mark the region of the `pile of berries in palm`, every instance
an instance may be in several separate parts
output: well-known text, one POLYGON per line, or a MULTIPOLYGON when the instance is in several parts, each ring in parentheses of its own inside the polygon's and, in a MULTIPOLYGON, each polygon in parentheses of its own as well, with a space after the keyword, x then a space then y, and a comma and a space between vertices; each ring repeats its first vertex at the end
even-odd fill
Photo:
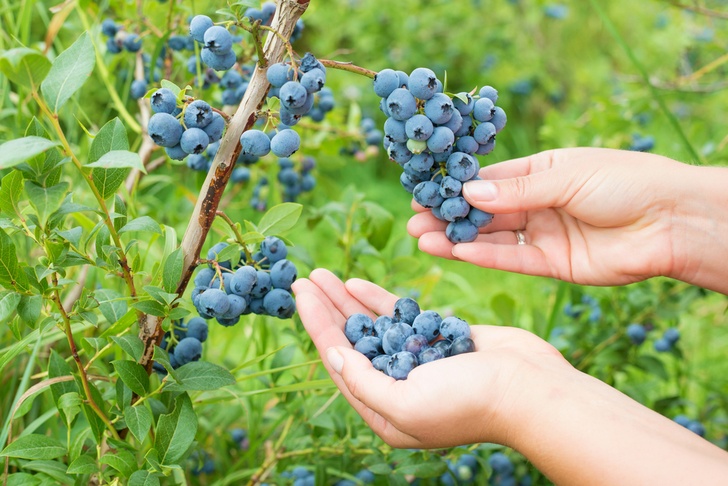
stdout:
MULTIPOLYGON (((171 330, 166 332, 159 347, 167 351, 172 368, 176 369, 188 363, 199 360, 202 355, 202 344, 207 340, 209 328, 207 322, 203 319, 199 317, 191 318, 186 324, 182 321, 175 321, 171 330)), ((156 362, 153 365, 153 369, 162 374, 166 374, 166 371, 162 365, 156 362)))
POLYGON ((298 276, 295 264, 286 258, 288 251, 287 247, 281 239, 268 236, 261 242, 259 251, 247 258, 245 253, 241 251, 239 261, 233 265, 232 259, 218 257, 229 245, 222 241, 210 249, 207 255, 209 266, 200 270, 194 278, 195 287, 192 292, 192 301, 200 316, 206 319, 214 318, 224 326, 231 326, 238 323, 241 316, 249 314, 268 315, 283 319, 292 317, 296 308, 290 287, 298 276))
POLYGON ((474 342, 470 338, 470 328, 466 321, 453 316, 443 318, 435 311, 422 311, 416 301, 410 298, 401 298, 395 303, 393 315, 381 315, 375 320, 365 314, 356 313, 348 317, 344 331, 347 338, 355 349, 371 360, 374 368, 398 380, 406 379, 408 375, 415 367, 429 362, 475 350, 474 342))
POLYGON ((443 85, 434 72, 426 68, 417 68, 409 76, 403 72, 385 68, 375 76, 373 84, 375 93, 382 98, 380 108, 388 118, 384 125, 384 145, 390 158, 404 169, 399 181, 419 204, 430 209, 436 218, 447 222, 446 235, 452 243, 475 241, 479 229, 492 221, 492 214, 471 207, 462 196, 462 187, 465 182, 477 179, 480 166, 476 156, 489 154, 495 148, 495 137, 506 125, 506 113, 496 105, 498 94, 494 88, 486 86, 481 89, 478 96, 463 92, 451 96, 443 92, 443 85))
POLYGON ((221 139, 226 126, 224 118, 205 101, 186 99, 180 103, 174 92, 167 88, 161 88, 153 93, 151 97, 151 106, 154 113, 148 123, 148 133, 155 144, 165 148, 167 155, 173 160, 183 160, 189 155, 198 155, 204 153, 210 145, 221 139))

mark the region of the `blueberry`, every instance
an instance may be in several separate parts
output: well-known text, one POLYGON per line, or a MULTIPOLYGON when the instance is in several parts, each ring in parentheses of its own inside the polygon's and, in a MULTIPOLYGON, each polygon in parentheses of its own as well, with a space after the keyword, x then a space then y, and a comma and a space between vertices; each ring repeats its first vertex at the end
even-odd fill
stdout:
POLYGON ((321 91, 324 86, 326 79, 326 74, 322 70, 318 68, 314 68, 304 74, 301 78, 300 84, 304 87, 309 94, 321 91))
POLYGON ((453 115, 454 109, 452 101, 449 96, 442 93, 436 93, 432 98, 425 102, 424 109, 424 114, 435 124, 441 125, 447 123, 453 115))
POLYGON ((188 105, 185 110, 184 119, 185 126, 189 129, 192 128, 198 128, 202 129, 211 123, 213 118, 213 112, 211 106, 206 102, 202 100, 195 100, 188 105))
POLYGON ((499 133, 505 126, 507 122, 507 117, 505 111, 496 105, 495 109, 495 113, 493 117, 490 121, 496 128, 496 132, 499 133))
POLYGON ((408 88, 409 78, 408 74, 403 71, 397 69, 396 73, 398 76, 398 87, 401 87, 408 88))
POLYGON ((442 339, 433 343, 430 349, 436 349, 440 350, 444 357, 450 356, 450 352, 451 342, 446 339, 442 339))
POLYGON ((279 238, 271 236, 267 236, 260 244, 260 251, 267 259, 269 263, 273 264, 282 259, 286 258, 288 252, 287 247, 283 241, 279 238))
POLYGON ((211 281, 215 278, 215 269, 205 267, 200 270, 194 280, 194 284, 198 287, 205 286, 209 286, 211 281))
POLYGON ((460 337, 470 337, 470 326, 463 320, 453 316, 451 316, 443 319, 440 325, 440 332, 443 337, 451 342, 460 337))
POLYGON ((488 459, 488 463, 495 473, 501 475, 512 475, 514 471, 514 466, 510 459, 504 454, 499 452, 494 452, 488 459))
POLYGON ((210 142, 210 138, 205 131, 199 128, 189 128, 184 131, 180 140, 180 145, 183 151, 189 154, 200 154, 205 151, 210 142))
POLYGON ((450 356, 454 356, 456 355, 475 351, 475 346, 473 341, 468 337, 461 336, 453 340, 450 347, 450 356))
POLYGON ((418 362, 420 365, 428 363, 446 357, 445 353, 440 348, 434 347, 429 347, 422 350, 417 356, 418 362))
MULTIPOLYGON (((433 122, 426 116, 421 114, 417 114, 409 118, 405 123, 405 132, 407 138, 422 141, 426 141, 432 134, 434 130, 433 122)), ((386 124, 385 126, 385 132, 386 130, 386 124)))
POLYGON ((390 316, 380 315, 374 322, 374 335, 382 337, 388 328, 392 326, 394 322, 390 316))
POLYGON ((414 189, 413 194, 415 201, 425 208, 430 208, 441 205, 444 200, 440 193, 440 184, 430 181, 420 182, 414 189))
POLYGON ((195 338, 202 343, 206 341, 208 336, 208 326, 207 322, 203 319, 199 317, 196 317, 189 320, 187 324, 187 337, 191 337, 195 338))
POLYGON ((658 352, 666 352, 671 351, 672 347, 671 342, 667 341, 664 337, 659 339, 654 342, 654 349, 658 352))
POLYGON ((175 160, 183 160, 189 155, 181 148, 180 143, 172 147, 166 147, 165 152, 170 159, 175 160))
POLYGON ((134 80, 131 85, 130 92, 132 99, 138 99, 142 98, 146 94, 148 86, 146 80, 134 80))
POLYGON ((248 305, 246 298, 235 294, 228 293, 227 297, 228 299, 229 307, 227 312, 221 316, 224 319, 235 319, 244 313, 248 305))
POLYGON ((408 88, 415 97, 422 100, 430 100, 437 92, 437 77, 433 71, 427 68, 417 68, 409 75, 408 84, 408 88))
POLYGON ((276 288, 281 289, 290 290, 293 283, 297 277, 297 269, 291 260, 283 259, 276 262, 271 266, 270 273, 272 285, 276 288))
POLYGON ((414 334, 412 327, 407 324, 401 322, 397 322, 390 327, 384 334, 382 338, 382 344, 383 350, 386 354, 393 355, 401 350, 406 339, 410 336, 414 334))
POLYGON ((280 87, 279 96, 282 105, 291 110, 302 107, 306 102, 309 95, 306 89, 302 84, 295 81, 289 81, 280 87))
POLYGON ((270 151, 270 138, 261 130, 250 129, 241 134, 240 141, 242 147, 241 154, 259 157, 267 155, 270 151))
POLYGON ((402 322, 411 325, 414 321, 421 311, 419 306, 415 300, 408 297, 398 299, 394 304, 393 319, 396 322, 402 322))
POLYGON ((372 363, 373 367, 379 371, 386 373, 387 368, 388 364, 391 359, 391 356, 384 354, 380 354, 372 359, 372 363))
POLYGON ((374 321, 367 315, 359 313, 355 313, 348 317, 346 321, 344 331, 345 335, 350 342, 350 343, 354 344, 365 336, 369 336, 374 334, 374 321))
POLYGON ((142 42, 138 35, 134 33, 126 35, 123 41, 123 46, 127 51, 132 52, 138 52, 142 46, 142 42))
POLYGON ((683 415, 678 415, 674 417, 673 421, 684 427, 687 427, 691 421, 687 416, 683 415))
POLYGON ((174 93, 170 90, 166 88, 161 88, 153 93, 150 100, 152 109, 155 113, 163 113, 172 114, 177 107, 177 99, 174 93))
POLYGON ((387 365, 387 375, 397 380, 402 380, 406 379, 408 375, 418 364, 416 356, 408 351, 402 351, 392 355, 391 359, 387 365))
POLYGON ((188 41, 189 37, 181 35, 171 35, 168 40, 168 47, 174 51, 182 51, 187 49, 188 45, 188 41))
POLYGON ((406 339, 402 346, 402 351, 407 351, 412 353, 416 356, 420 354, 423 350, 429 347, 428 341, 429 342, 428 338, 421 334, 413 334, 406 339))
POLYGON ((369 359, 371 360, 377 356, 382 354, 382 340, 378 337, 370 335, 368 336, 364 336, 360 339, 356 341, 354 349, 365 355, 369 359))
POLYGON ((392 143, 387 150, 389 158, 398 164, 402 165, 409 161, 413 156, 412 152, 408 149, 406 145, 402 143, 392 143))
POLYGON ((481 145, 485 145, 491 142, 495 139, 496 133, 495 126, 489 122, 485 122, 478 125, 475 130, 473 134, 473 138, 481 145))
POLYGON ((103 34, 108 37, 113 37, 117 34, 118 30, 117 24, 111 19, 106 19, 102 22, 101 29, 103 34))
POLYGON ((479 94, 480 98, 487 98, 491 100, 493 104, 497 103, 498 97, 498 91, 494 88, 490 86, 485 86, 480 89, 479 94))
POLYGON ((390 117, 385 121, 384 128, 384 132, 385 136, 390 142, 405 143, 407 142, 408 136, 406 132, 406 125, 404 121, 401 121, 391 117, 390 117))
POLYGON ((223 316, 229 309, 230 305, 227 294, 223 291, 215 288, 211 288, 206 290, 200 295, 199 304, 205 314, 216 317, 223 316))
POLYGON ((106 43, 107 51, 113 54, 117 54, 121 52, 122 50, 121 44, 116 41, 114 37, 110 37, 107 41, 106 43))
POLYGON ((272 86, 279 88, 288 82, 294 80, 294 71, 289 64, 281 63, 277 63, 270 66, 269 67, 266 73, 266 77, 272 86))
POLYGON ((680 338, 680 334, 678 330, 675 328, 669 328, 664 332, 663 337, 663 339, 670 343, 671 347, 672 346, 677 343, 677 342, 680 338))
POLYGON ((422 152, 422 153, 414 155, 410 158, 408 162, 411 168, 419 172, 429 172, 434 164, 434 158, 430 153, 426 152, 422 152))
POLYGON ((456 197, 461 195, 462 189, 462 182, 455 178, 451 176, 445 176, 442 180, 439 185, 439 194, 444 198, 451 198, 456 197))
POLYGON ((445 199, 440 206, 441 215, 448 221, 454 221, 466 218, 471 208, 465 199, 461 196, 451 198, 445 199))
POLYGON ((211 123, 202 129, 208 136, 209 143, 215 143, 221 139, 226 126, 224 118, 218 112, 213 112, 213 115, 211 123))
POLYGON ((271 150, 277 157, 288 157, 297 151, 300 147, 300 137, 297 132, 291 129, 285 129, 279 131, 271 140, 271 150))
POLYGON ((646 330, 644 326, 637 323, 633 323, 627 326, 626 333, 632 343, 636 345, 642 344, 646 338, 646 330))
POLYGON ((391 117, 395 118, 396 120, 405 121, 413 116, 417 110, 417 103, 415 97, 406 88, 396 88, 387 98, 386 105, 391 117))
POLYGON ((223 54, 218 54, 208 49, 204 49, 201 53, 201 59, 207 66, 216 71, 227 71, 233 67, 237 59, 233 50, 228 51, 223 54))
POLYGON ((295 313, 295 302, 290 292, 280 288, 276 288, 267 293, 263 299, 263 306, 266 314, 283 319, 285 318, 289 318, 295 313))
POLYGON ((393 91, 401 86, 399 83, 399 78, 396 72, 391 69, 383 69, 375 75, 373 82, 373 88, 376 95, 382 98, 387 98, 393 91))
POLYGON ((463 116, 471 115, 469 114, 473 111, 475 101, 470 94, 465 92, 461 92, 456 95, 453 99, 453 107, 463 116), (467 100, 467 103, 462 100, 463 98, 467 100))
POLYGON ((480 228, 486 226, 492 222, 494 215, 492 214, 473 207, 472 206, 468 214, 467 218, 476 228, 480 228))
POLYGON ((415 333, 425 336, 428 342, 439 336, 440 332, 439 328, 442 321, 441 315, 434 311, 429 310, 421 313, 414 319, 412 326, 415 333))
POLYGON ((148 133, 156 145, 171 148, 179 144, 183 133, 183 129, 178 120, 170 114, 166 113, 156 113, 150 118, 148 126, 148 133))
POLYGON ((242 296, 250 294, 257 280, 257 272, 253 266, 243 266, 235 271, 232 277, 230 286, 233 293, 242 296))
POLYGON ((193 361, 197 361, 201 358, 202 352, 202 346, 200 341, 193 337, 187 337, 179 341, 174 350, 174 356, 177 363, 181 366, 193 361))
POLYGON ((418 183, 418 181, 416 181, 412 180, 409 175, 403 172, 400 176, 400 182, 401 184, 407 192, 412 193, 418 183))
POLYGON ((446 164, 446 168, 448 175, 462 182, 465 182, 470 180, 478 173, 479 167, 478 161, 472 156, 462 152, 453 152, 448 158, 446 164))
POLYGON ((437 126, 433 131, 433 133, 427 141, 427 148, 434 154, 444 153, 451 149, 455 139, 453 131, 444 126, 437 126))
POLYGON ((190 34, 198 43, 204 44, 205 40, 204 38, 206 31, 214 26, 213 21, 208 17, 204 15, 197 15, 191 20, 190 25, 190 34))
POLYGON ((475 102, 473 110, 472 115, 475 120, 479 122, 486 122, 491 121, 495 114, 495 107, 493 102, 488 98, 481 98, 475 102))
POLYGON ((450 120, 441 125, 450 129, 453 133, 457 132, 462 128, 464 121, 463 117, 458 111, 453 109, 452 114, 450 120))
POLYGON ((694 420, 690 420, 690 421, 686 426, 686 428, 700 436, 703 437, 705 436, 705 427, 698 421, 694 420))
POLYGON ((262 270, 257 270, 257 275, 256 282, 251 290, 250 295, 256 298, 263 298, 271 289, 271 279, 269 273, 262 270))
POLYGON ((232 36, 223 26, 213 26, 206 30, 203 37, 204 47, 216 54, 221 55, 226 55, 231 50, 233 41, 232 36))

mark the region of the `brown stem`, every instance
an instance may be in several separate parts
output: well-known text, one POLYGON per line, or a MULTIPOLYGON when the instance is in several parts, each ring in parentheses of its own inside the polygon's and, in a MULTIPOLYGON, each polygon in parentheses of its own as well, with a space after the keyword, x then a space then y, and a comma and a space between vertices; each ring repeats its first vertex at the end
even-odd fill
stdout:
MULTIPOLYGON (((266 99, 269 86, 266 76, 266 69, 260 66, 280 62, 286 48, 285 44, 277 35, 269 35, 264 46, 264 53, 251 78, 249 86, 221 141, 218 151, 202 187, 181 244, 184 261, 183 273, 176 290, 177 295, 183 294, 196 266, 196 262, 216 214, 221 197, 232 172, 241 149, 239 139, 243 132, 252 127, 256 119, 256 114, 266 99)), ((289 39, 297 21, 309 6, 309 0, 280 0, 272 25, 284 38, 289 39)), ((140 362, 150 374, 154 346, 160 343, 163 335, 159 317, 146 316, 140 323, 139 337, 143 341, 145 350, 140 362)))
POLYGON ((372 79, 376 76, 377 72, 355 65, 350 62, 346 62, 322 59, 318 60, 326 67, 350 72, 364 76, 372 79))
POLYGON ((669 3, 673 6, 704 15, 721 19, 728 19, 728 13, 721 12, 702 7, 695 5, 689 5, 676 1, 670 1, 669 3))
POLYGON ((63 306, 58 289, 58 281, 57 274, 54 273, 51 278, 54 289, 52 295, 52 299, 56 305, 64 321, 64 329, 70 348, 72 356, 78 368, 81 380, 88 404, 105 424, 115 438, 119 440, 120 436, 106 415, 96 403, 91 392, 87 373, 85 368, 81 362, 71 327, 71 321, 63 306))

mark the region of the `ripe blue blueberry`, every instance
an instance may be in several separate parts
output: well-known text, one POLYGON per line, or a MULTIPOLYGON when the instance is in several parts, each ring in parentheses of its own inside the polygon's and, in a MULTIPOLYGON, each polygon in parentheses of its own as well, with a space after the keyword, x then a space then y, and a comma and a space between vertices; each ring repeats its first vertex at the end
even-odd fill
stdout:
POLYGON ((271 280, 272 284, 275 288, 289 290, 290 292, 291 286, 297 277, 297 269, 291 260, 283 259, 276 262, 271 266, 270 271, 271 280))
POLYGON ((393 91, 402 86, 399 82, 399 77, 395 71, 391 69, 383 69, 375 75, 373 82, 373 88, 375 93, 382 98, 387 98, 393 91))
POLYGON ((184 131, 180 140, 180 145, 183 151, 189 154, 200 154, 205 151, 210 142, 210 138, 205 131, 199 128, 189 128, 184 131))
POLYGON ((288 81, 280 88, 279 97, 281 101, 281 104, 290 110, 302 107, 306 102, 309 95, 306 89, 302 84, 295 81, 288 81))
POLYGON ((405 297, 399 299, 395 302, 393 314, 393 320, 396 322, 402 322, 411 325, 414 321, 421 311, 417 302, 411 298, 405 297))
POLYGON ((271 150, 277 157, 289 157, 299 149, 301 141, 297 132, 291 129, 285 129, 280 131, 270 140, 271 150))
POLYGON ((487 98, 491 100, 493 104, 497 103, 498 97, 498 91, 494 88, 490 86, 485 86, 480 89, 479 94, 480 99, 487 98))
POLYGON ((663 337, 672 346, 677 343, 680 337, 680 335, 679 331, 675 328, 669 328, 664 332, 663 337))
POLYGON ((391 359, 391 355, 381 354, 372 359, 372 364, 374 368, 381 372, 386 373, 388 363, 391 359))
POLYGON ((269 315, 283 319, 291 317, 295 311, 295 302, 290 292, 280 288, 276 288, 267 293, 263 299, 263 305, 265 312, 269 315))
POLYGON ((427 338, 428 342, 438 337, 440 333, 439 328, 443 318, 435 311, 428 310, 420 313, 414 320, 412 325, 413 331, 417 334, 423 335, 427 338))
POLYGON ((174 147, 179 144, 183 133, 183 129, 178 120, 170 114, 166 113, 156 113, 150 118, 148 126, 148 133, 156 145, 164 147, 174 147))
POLYGON ((424 364, 441 359, 445 358, 446 356, 440 348, 433 347, 429 347, 422 350, 417 356, 418 362, 420 365, 424 364))
POLYGON ((350 343, 354 344, 365 336, 373 335, 374 331, 374 323, 371 318, 367 315, 359 313, 355 313, 348 317, 346 321, 344 331, 345 335, 350 342, 350 343))
POLYGON ((460 337, 470 337, 470 326, 463 320, 454 316, 450 316, 443 319, 440 325, 440 332, 443 337, 451 342, 460 337))
POLYGON ((472 115, 475 120, 479 122, 487 122, 491 120, 495 114, 495 107, 493 102, 488 98, 481 98, 475 102, 473 110, 472 115))
POLYGON ((133 81, 131 85, 130 92, 132 99, 138 99, 143 98, 147 91, 147 84, 146 80, 139 79, 133 81))
POLYGON ((227 71, 233 67, 237 59, 234 51, 230 50, 222 54, 218 54, 211 50, 207 49, 203 49, 201 53, 201 59, 206 65, 216 71, 227 71))
POLYGON ((433 122, 426 116, 421 114, 416 114, 405 122, 405 133, 408 138, 421 141, 426 141, 432 134, 434 130, 433 122))
POLYGON ((206 102, 202 100, 195 100, 186 107, 184 115, 184 121, 185 125, 188 129, 193 128, 204 128, 212 122, 213 114, 211 106, 206 102))
POLYGON ((406 339, 415 333, 410 325, 400 322, 396 322, 385 332, 382 338, 382 346, 385 354, 393 355, 401 350, 406 339))
POLYGON ((216 317, 223 316, 229 309, 230 305, 227 294, 221 290, 213 288, 209 288, 200 294, 199 304, 202 311, 207 315, 216 317))
POLYGON ((137 52, 141 49, 142 45, 142 41, 137 34, 131 33, 126 36, 123 41, 123 45, 126 50, 130 52, 137 52))
POLYGON ((387 97, 386 105, 391 117, 395 118, 396 120, 405 121, 412 117, 417 112, 417 102, 414 96, 406 88, 397 88, 387 97))
POLYGON ((262 130, 250 129, 241 134, 240 141, 242 147, 241 154, 258 157, 262 157, 266 155, 270 152, 270 138, 262 130))
POLYGON ((269 67, 266 73, 266 77, 272 86, 279 88, 288 82, 294 80, 294 71, 290 65, 285 63, 277 63, 270 66, 269 67))
POLYGON ((658 352, 667 352, 671 350, 672 349, 672 345, 671 344, 668 340, 663 337, 664 338, 657 339, 654 343, 654 349, 658 352))
POLYGON ((270 264, 276 263, 278 261, 286 258, 288 252, 287 247, 283 241, 279 238, 271 236, 267 236, 260 244, 260 251, 270 264))
POLYGON ((224 118, 217 112, 213 112, 213 115, 211 123, 202 129, 208 136, 210 144, 218 141, 221 139, 226 126, 224 118))
POLYGON ((490 121, 496 128, 496 132, 499 133, 505 126, 507 122, 507 117, 505 111, 496 105, 495 109, 495 113, 490 121))
POLYGON ((206 31, 214 26, 213 21, 208 17, 204 15, 197 15, 191 20, 190 25, 190 36, 198 42, 202 44, 205 42, 204 37, 206 31))
POLYGON ((450 356, 454 356, 456 355, 475 351, 475 346, 473 341, 468 337, 461 336, 453 340, 450 347, 450 356))
POLYGON ((408 88, 415 97, 422 100, 430 100, 437 92, 438 86, 437 77, 433 71, 427 68, 421 67, 411 72, 408 79, 408 88))
POLYGON ((190 362, 197 361, 201 358, 202 352, 202 346, 200 341, 193 337, 187 337, 179 341, 174 350, 174 357, 180 367, 190 362))
POLYGON ((177 99, 174 93, 170 90, 166 88, 161 88, 153 93, 150 100, 152 109, 155 113, 166 113, 171 114, 177 109, 177 99))
POLYGON ((415 201, 425 208, 430 208, 441 205, 444 200, 440 193, 440 185, 431 181, 426 181, 418 184, 414 189, 413 194, 415 201))
POLYGON ((402 351, 407 351, 412 353, 416 356, 429 347, 428 338, 421 334, 413 334, 406 339, 402 346, 402 351))
POLYGON ((384 132, 386 139, 391 142, 402 143, 407 143, 408 138, 405 127, 406 127, 405 122, 390 117, 385 121, 384 128, 384 132))
POLYGON ((473 207, 472 206, 468 214, 467 218, 476 228, 480 228, 486 226, 492 222, 494 215, 492 214, 473 207))
POLYGON ((405 380, 409 374, 418 364, 416 356, 408 351, 402 351, 392 355, 391 359, 387 365, 387 375, 397 380, 405 380))
POLYGON ((453 152, 448 158, 446 164, 446 168, 448 175, 462 182, 470 181, 478 172, 479 168, 478 161, 472 156, 462 152, 453 152))
POLYGON ((382 338, 387 329, 392 326, 394 322, 390 316, 384 315, 380 315, 374 322, 374 335, 382 338))
POLYGON ((465 199, 460 196, 448 198, 443 201, 440 207, 441 214, 446 220, 451 222, 465 218, 468 214, 471 208, 465 199))
POLYGON ((470 115, 473 109, 475 101, 469 93, 465 92, 461 92, 456 95, 453 99, 453 107, 463 116, 470 115), (466 102, 463 101, 463 98, 468 101, 466 102))
POLYGON ((451 176, 445 176, 440 183, 439 187, 439 191, 440 195, 444 198, 450 198, 460 196, 462 191, 462 182, 455 178, 451 176))
POLYGON ((452 101, 449 96, 442 93, 436 93, 432 98, 425 102, 424 108, 424 112, 427 118, 428 118, 435 124, 441 125, 447 123, 453 115, 454 110, 452 101))
POLYGON ((479 233, 478 228, 469 219, 460 219, 449 223, 445 232, 448 239, 453 243, 466 243, 475 241, 479 233))
POLYGON ((309 94, 321 91, 326 81, 326 75, 324 71, 318 68, 314 68, 304 74, 301 78, 300 83, 306 90, 309 94))
POLYGON ((251 290, 250 295, 256 298, 263 298, 270 290, 272 286, 270 275, 268 272, 261 270, 257 270, 256 282, 251 290))
POLYGON ((647 332, 644 326, 637 323, 633 323, 627 326, 626 333, 632 343, 636 345, 642 344, 645 341, 647 332))
POLYGON ((382 354, 382 340, 378 337, 370 335, 368 336, 364 336, 355 343, 354 349, 361 353, 371 360, 377 356, 382 354))
POLYGON ((224 55, 231 50, 233 41, 232 36, 223 26, 213 26, 206 30, 203 37, 204 43, 204 47, 219 55, 224 55))
POLYGON ((205 342, 208 336, 208 325, 206 321, 200 317, 194 317, 188 321, 187 326, 187 337, 191 337, 195 338, 202 343, 205 342))
POLYGON ((444 126, 439 126, 434 128, 433 133, 427 141, 427 148, 434 154, 444 153, 451 149, 455 139, 453 131, 444 126))
POLYGON ((510 459, 504 454, 499 452, 494 452, 488 459, 488 463, 495 473, 504 476, 509 476, 513 474, 514 470, 514 466, 510 459))

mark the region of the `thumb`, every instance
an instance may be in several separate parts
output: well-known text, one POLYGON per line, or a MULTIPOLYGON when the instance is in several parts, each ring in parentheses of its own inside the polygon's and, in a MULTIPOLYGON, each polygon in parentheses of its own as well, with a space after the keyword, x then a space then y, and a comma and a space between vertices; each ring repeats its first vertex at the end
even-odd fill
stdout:
POLYGON ((481 180, 466 182, 463 187, 463 195, 469 204, 479 209, 493 213, 511 213, 553 207, 559 207, 561 201, 567 200, 568 181, 563 177, 559 177, 556 169, 552 169, 514 178, 497 180, 481 180))
POLYGON ((362 354, 350 348, 338 346, 329 348, 326 352, 326 358, 332 370, 340 375, 349 394, 376 412, 385 411, 390 404, 386 402, 392 395, 386 391, 394 384, 394 380, 374 368, 369 360, 362 354))

